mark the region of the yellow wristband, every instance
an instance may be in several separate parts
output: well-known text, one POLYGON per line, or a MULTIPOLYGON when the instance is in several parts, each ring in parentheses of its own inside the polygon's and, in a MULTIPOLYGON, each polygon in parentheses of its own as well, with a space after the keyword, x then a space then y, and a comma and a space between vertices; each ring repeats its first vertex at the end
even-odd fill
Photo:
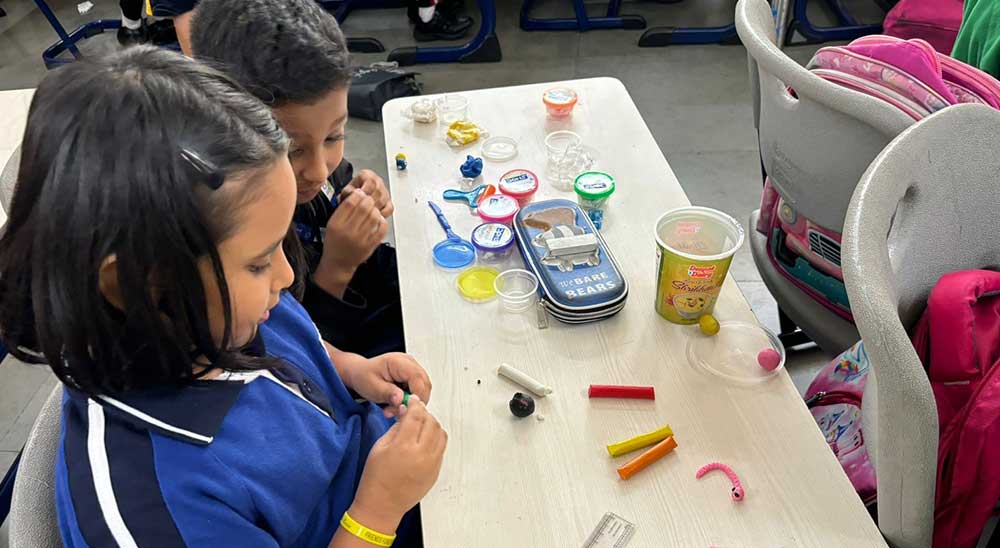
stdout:
POLYGON ((390 535, 386 535, 365 527, 356 521, 345 511, 341 521, 341 526, 347 531, 353 535, 371 544, 382 547, 391 547, 396 538, 396 534, 390 535))

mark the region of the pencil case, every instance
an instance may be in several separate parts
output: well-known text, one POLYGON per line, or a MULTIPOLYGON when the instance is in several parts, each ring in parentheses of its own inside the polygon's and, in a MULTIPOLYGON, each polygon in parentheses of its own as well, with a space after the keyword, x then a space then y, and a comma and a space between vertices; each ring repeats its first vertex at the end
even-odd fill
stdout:
POLYGON ((539 281, 540 303, 546 312, 561 322, 573 324, 599 321, 617 314, 625 305, 628 293, 628 285, 618 264, 589 217, 575 202, 563 199, 557 199, 530 203, 521 208, 514 220, 516 241, 527 268, 535 274, 539 281))

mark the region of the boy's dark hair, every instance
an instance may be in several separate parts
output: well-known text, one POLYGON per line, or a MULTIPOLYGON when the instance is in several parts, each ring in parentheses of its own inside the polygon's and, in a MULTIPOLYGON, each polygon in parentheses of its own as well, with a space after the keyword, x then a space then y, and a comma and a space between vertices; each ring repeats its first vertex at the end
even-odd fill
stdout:
POLYGON ((269 105, 278 106, 289 103, 312 104, 331 91, 347 86, 351 77, 350 60, 345 39, 335 18, 324 10, 313 0, 203 0, 196 9, 191 22, 191 41, 193 54, 200 60, 207 61, 231 75, 252 93, 269 105))
POLYGON ((0 238, 0 341, 21 360, 47 363, 64 383, 94 395, 167 384, 179 384, 197 377, 191 368, 195 357, 204 356, 213 367, 236 369, 268 367, 272 360, 247 356, 232 348, 231 303, 217 244, 229 237, 242 221, 241 212, 264 188, 256 173, 287 153, 287 138, 268 109, 227 76, 175 53, 152 47, 134 47, 99 60, 74 63, 49 74, 38 87, 29 112, 17 185, 6 230, 0 238), (210 331, 205 290, 197 264, 204 259, 211 266, 224 303, 225 325, 222 343, 216 346, 210 331), (111 306, 99 289, 99 269, 106 258, 115 255, 122 307, 111 306), (192 153, 222 177, 210 177, 190 160, 192 153))

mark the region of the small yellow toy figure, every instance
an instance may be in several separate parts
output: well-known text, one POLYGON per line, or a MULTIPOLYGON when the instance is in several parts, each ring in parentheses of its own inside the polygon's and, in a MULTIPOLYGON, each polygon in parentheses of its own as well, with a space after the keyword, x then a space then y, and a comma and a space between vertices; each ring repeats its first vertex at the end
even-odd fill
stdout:
POLYGON ((398 153, 395 157, 396 165, 397 170, 401 171, 405 171, 407 167, 406 155, 402 153, 398 153))

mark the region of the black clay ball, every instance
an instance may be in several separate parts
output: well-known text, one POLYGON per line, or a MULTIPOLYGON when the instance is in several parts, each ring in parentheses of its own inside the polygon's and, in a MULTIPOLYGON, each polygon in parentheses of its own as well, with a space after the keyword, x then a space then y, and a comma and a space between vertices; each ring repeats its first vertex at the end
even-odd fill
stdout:
POLYGON ((514 394, 513 398, 509 401, 509 407, 512 414, 517 417, 522 418, 530 416, 535 411, 535 401, 528 395, 519 392, 514 394))

